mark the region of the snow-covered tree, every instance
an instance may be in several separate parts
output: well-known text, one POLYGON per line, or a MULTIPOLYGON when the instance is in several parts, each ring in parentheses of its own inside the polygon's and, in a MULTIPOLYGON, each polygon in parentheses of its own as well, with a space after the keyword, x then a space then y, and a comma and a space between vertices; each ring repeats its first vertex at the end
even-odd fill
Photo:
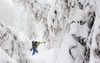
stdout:
MULTIPOLYGON (((27 57, 22 57, 27 54, 25 53, 28 49, 30 47, 24 47, 30 40, 45 41, 46 43, 45 47, 46 49, 55 48, 54 54, 52 60, 53 60, 52 63, 99 63, 100 61, 100 43, 99 45, 100 39, 100 21, 99 23, 100 18, 100 14, 99 10, 100 6, 100 1, 98 0, 53 0, 51 3, 46 0, 13 0, 15 3, 21 5, 23 9, 24 7, 25 12, 20 16, 21 15, 20 12, 18 16, 15 17, 20 18, 18 21, 10 22, 14 24, 17 22, 19 26, 15 26, 11 24, 9 22, 12 20, 16 20, 10 17, 9 20, 7 19, 4 19, 5 13, 4 12, 6 12, 1 9, 0 10, 2 13, 0 14, 4 13, 3 15, 4 16, 0 16, 2 21, 3 19, 5 23, 8 24, 8 23, 14 27, 21 31, 25 31, 26 35, 29 39, 28 39, 25 37, 23 38, 27 39, 25 41, 24 41, 20 39, 18 39, 17 33, 11 33, 12 31, 14 32, 10 26, 9 27, 5 27, 6 26, 1 23, 1 29, 0 34, 1 32, 0 47, 2 47, 6 52, 7 50, 8 55, 12 57, 18 58, 17 60, 20 62, 27 62, 27 57), (9 43, 11 43, 7 46, 5 46, 9 43), (18 27, 23 26, 20 28, 18 27), (10 38, 10 39, 7 38, 11 37, 10 38), (16 55, 16 56, 13 55, 17 54, 16 55), (24 58, 26 59, 24 60, 23 58, 24 58), (25 22, 24 20, 25 17, 25 22), (10 49, 5 49, 8 48, 10 49), (17 50, 15 49, 18 48, 17 50), (20 61, 19 58, 21 59, 20 61), (18 17, 19 15, 20 17, 18 17), (22 20, 21 18, 22 16, 22 20), (7 20, 7 22, 5 21, 7 20), (25 24, 25 28, 24 26, 25 24), (3 25, 4 27, 3 29, 3 25), (15 45, 16 44, 18 45, 15 45), (26 50, 23 50, 24 49, 26 50)), ((22 10, 18 11, 21 12, 22 12, 22 10)), ((8 11, 12 11, 11 9, 8 11)), ((6 15, 9 16, 9 15, 10 14, 6 15)), ((18 14, 13 14, 16 15, 18 14)), ((3 6, 2 8, 4 8, 3 6)), ((13 13, 15 13, 14 11, 13 13)))
MULTIPOLYGON (((99 13, 98 8, 99 10, 99 4, 100 6, 99 0, 98 1, 92 0, 55 0, 55 2, 52 7, 51 5, 51 10, 52 14, 50 13, 48 16, 52 15, 51 16, 52 17, 49 17, 48 21, 50 22, 51 20, 52 24, 48 23, 50 25, 48 26, 53 26, 53 30, 60 28, 60 33, 58 30, 56 33, 52 32, 55 34, 59 33, 58 34, 58 36, 56 35, 54 36, 59 38, 55 39, 57 40, 57 44, 58 44, 55 49, 54 62, 55 63, 99 63, 100 59, 99 52, 99 22, 100 24, 99 20, 99 16, 98 18, 99 13), (53 18, 52 16, 53 14, 53 18), (55 27, 56 25, 56 29, 55 27)), ((48 28, 50 29, 50 27, 48 28)))
MULTIPOLYGON (((28 61, 26 55, 27 57, 27 52, 30 48, 30 41, 27 37, 26 38, 24 34, 24 37, 22 37, 23 35, 21 32, 20 36, 18 32, 15 28, 8 26, 7 26, 2 22, 0 20, 0 47, 4 50, 5 50, 8 55, 12 58, 18 61, 16 62, 19 63, 27 63, 28 61)), ((6 61, 3 63, 8 63, 6 61)), ((1 62, 3 61, 5 60, 1 60, 1 62)))

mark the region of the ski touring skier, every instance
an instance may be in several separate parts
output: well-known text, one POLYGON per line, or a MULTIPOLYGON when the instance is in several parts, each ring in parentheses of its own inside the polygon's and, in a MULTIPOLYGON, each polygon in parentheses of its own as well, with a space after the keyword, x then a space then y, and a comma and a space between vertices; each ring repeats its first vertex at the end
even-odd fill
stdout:
POLYGON ((32 48, 29 50, 32 51, 33 50, 32 56, 33 55, 36 53, 34 52, 38 53, 38 50, 35 48, 39 47, 37 46, 43 43, 44 43, 46 42, 42 42, 32 41, 32 48))

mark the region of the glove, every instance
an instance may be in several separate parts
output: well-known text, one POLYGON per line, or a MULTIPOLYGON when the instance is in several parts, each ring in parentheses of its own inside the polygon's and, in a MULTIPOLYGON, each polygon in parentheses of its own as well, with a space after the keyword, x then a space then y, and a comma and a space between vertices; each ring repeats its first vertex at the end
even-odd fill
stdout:
POLYGON ((29 50, 32 51, 32 48, 29 50))

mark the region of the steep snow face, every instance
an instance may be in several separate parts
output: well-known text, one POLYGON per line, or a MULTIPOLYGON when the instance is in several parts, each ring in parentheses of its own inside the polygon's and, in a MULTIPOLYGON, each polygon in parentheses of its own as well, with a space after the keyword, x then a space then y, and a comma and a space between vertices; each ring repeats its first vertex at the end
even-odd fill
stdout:
MULTIPOLYGON (((28 38, 24 36, 24 38, 22 34, 21 36, 22 33, 19 35, 17 30, 14 28, 9 26, 8 28, 4 23, 0 21, 0 47, 4 50, 6 51, 6 54, 7 52, 6 57, 8 53, 8 55, 12 58, 18 61, 16 62, 19 63, 27 63, 27 59, 26 54, 27 56, 27 51, 29 50, 30 46, 30 42, 28 38)), ((2 57, 1 55, 0 57, 2 57)))

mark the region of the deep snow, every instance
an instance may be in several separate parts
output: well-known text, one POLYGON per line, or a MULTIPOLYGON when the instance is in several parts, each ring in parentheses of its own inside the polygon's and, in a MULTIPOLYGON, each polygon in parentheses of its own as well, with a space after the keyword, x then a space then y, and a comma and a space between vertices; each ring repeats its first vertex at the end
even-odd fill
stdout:
POLYGON ((29 51, 28 50, 28 54, 27 54, 30 61, 30 63, 34 63, 32 62, 39 63, 52 63, 52 59, 54 50, 54 48, 49 50, 44 50, 46 51, 43 50, 44 46, 44 44, 40 44, 42 45, 39 45, 38 49, 38 53, 37 53, 34 55, 32 55, 32 50, 31 52, 29 51))
POLYGON ((16 60, 11 58, 0 46, 0 63, 17 63, 17 61, 16 60))
POLYGON ((7 63, 8 60, 10 62, 10 61, 15 63, 16 61, 19 63, 63 63, 100 63, 100 1, 98 0, 52 0, 54 1, 46 0, 10 0, 8 1, 4 0, 0 0, 0 54, 0 59, 1 62, 7 63), (30 53, 29 51, 31 47, 31 41, 33 40, 40 41, 44 41, 46 42, 45 46, 44 44, 42 44, 38 47, 39 53, 36 54, 32 56, 32 52, 30 53), (7 58, 7 62, 3 60, 7 58))

